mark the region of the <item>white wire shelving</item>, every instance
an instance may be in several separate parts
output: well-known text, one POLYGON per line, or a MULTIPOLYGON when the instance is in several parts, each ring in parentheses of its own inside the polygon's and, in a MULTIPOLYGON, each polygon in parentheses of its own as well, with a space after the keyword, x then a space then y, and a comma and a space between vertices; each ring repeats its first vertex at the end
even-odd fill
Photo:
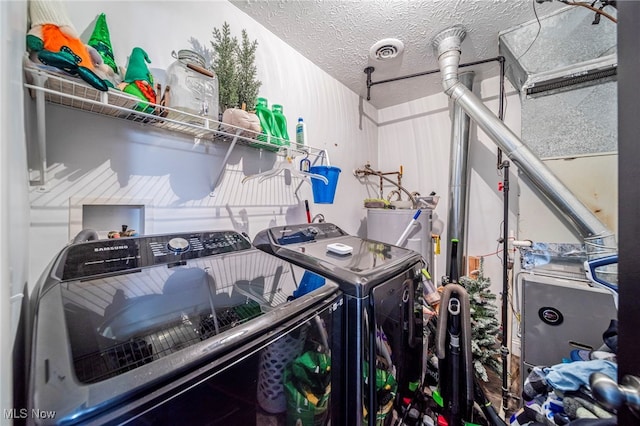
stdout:
MULTIPOLYGON (((294 143, 231 125, 206 117, 192 114, 163 106, 145 102, 117 89, 110 89, 105 92, 97 90, 79 79, 61 74, 48 67, 42 67, 27 60, 24 65, 25 77, 25 86, 36 103, 37 143, 38 177, 30 180, 30 184, 43 187, 46 183, 47 158, 46 153, 46 124, 45 103, 51 103, 108 117, 138 123, 147 129, 171 132, 193 138, 193 143, 225 143, 229 145, 222 163, 225 164, 236 145, 243 145, 258 149, 266 150, 285 156, 308 155, 314 165, 318 162, 330 164, 326 150, 306 146, 302 149, 297 149, 294 143)), ((222 166, 210 185, 212 193, 225 170, 222 166)))

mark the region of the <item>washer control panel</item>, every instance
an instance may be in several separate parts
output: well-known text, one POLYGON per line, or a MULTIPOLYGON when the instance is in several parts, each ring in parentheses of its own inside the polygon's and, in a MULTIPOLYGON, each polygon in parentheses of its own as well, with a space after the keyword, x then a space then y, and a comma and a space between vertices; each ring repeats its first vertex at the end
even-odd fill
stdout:
POLYGON ((179 237, 170 240, 167 245, 168 250, 174 254, 180 254, 185 252, 189 250, 190 246, 189 242, 186 239, 179 237))
POLYGON ((175 234, 148 236, 91 241, 68 246, 62 253, 58 261, 57 274, 62 280, 82 279, 87 277, 123 271, 164 264, 174 264, 191 259, 250 249, 252 245, 246 237, 234 231, 216 231, 210 232, 175 234))

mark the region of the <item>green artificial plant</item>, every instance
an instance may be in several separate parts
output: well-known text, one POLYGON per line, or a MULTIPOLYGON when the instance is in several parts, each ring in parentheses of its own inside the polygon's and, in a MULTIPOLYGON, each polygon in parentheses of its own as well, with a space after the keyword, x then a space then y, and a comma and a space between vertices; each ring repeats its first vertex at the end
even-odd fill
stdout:
POLYGON ((255 64, 255 55, 258 45, 257 40, 250 42, 247 32, 243 28, 242 33, 242 40, 240 44, 236 46, 237 64, 237 83, 238 103, 241 107, 244 103, 248 111, 254 110, 258 96, 259 89, 262 83, 256 79, 257 72, 257 68, 255 64))
POLYGON ((213 71, 218 76, 219 90, 219 104, 221 113, 228 108, 243 107, 250 111, 255 109, 259 89, 262 83, 257 78, 257 68, 255 64, 256 51, 258 44, 257 40, 251 41, 246 30, 242 29, 242 36, 240 44, 236 37, 232 37, 229 24, 225 21, 221 29, 214 28, 211 44, 213 49, 213 71))
POLYGON ((238 105, 238 84, 236 58, 236 51, 238 44, 237 39, 231 36, 230 25, 225 21, 222 28, 223 29, 213 28, 213 39, 211 42, 214 54, 214 59, 212 68, 218 79, 219 89, 219 101, 220 113, 229 108, 234 107, 238 105))

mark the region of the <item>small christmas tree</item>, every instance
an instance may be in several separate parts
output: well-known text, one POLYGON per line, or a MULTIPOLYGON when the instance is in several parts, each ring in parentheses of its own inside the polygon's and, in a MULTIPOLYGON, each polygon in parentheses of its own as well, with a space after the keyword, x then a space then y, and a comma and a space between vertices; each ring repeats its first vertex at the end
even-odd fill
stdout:
POLYGON ((502 366, 499 360, 500 351, 496 344, 496 340, 501 326, 496 316, 498 309, 495 304, 496 295, 490 292, 490 279, 483 275, 482 258, 478 275, 476 279, 465 276, 460 278, 459 283, 468 291, 470 302, 472 337, 472 351, 474 368, 476 372, 483 381, 488 382, 487 367, 501 375, 502 366))
POLYGON ((239 106, 245 104, 248 111, 254 111, 261 82, 256 79, 257 71, 255 64, 255 53, 258 45, 257 40, 250 42, 247 32, 243 28, 242 33, 242 40, 240 44, 236 46, 237 68, 237 78, 238 102, 239 106))

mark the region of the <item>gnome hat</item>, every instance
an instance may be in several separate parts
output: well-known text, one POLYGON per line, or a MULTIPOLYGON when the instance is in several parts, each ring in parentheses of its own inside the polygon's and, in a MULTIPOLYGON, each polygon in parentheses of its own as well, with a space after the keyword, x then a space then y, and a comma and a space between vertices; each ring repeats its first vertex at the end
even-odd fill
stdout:
POLYGON ((115 61, 111 43, 109 29, 106 20, 106 15, 102 12, 98 17, 93 31, 87 44, 95 49, 99 53, 102 58, 104 63, 110 67, 115 73, 118 73, 118 68, 115 61))
POLYGON ((56 0, 29 0, 29 14, 31 22, 31 26, 50 24, 60 27, 65 26, 72 28, 75 34, 76 31, 71 20, 68 16, 65 5, 62 1, 56 0))
POLYGON ((124 82, 129 83, 138 80, 146 81, 152 85, 153 82, 151 74, 146 64, 151 62, 146 52, 141 48, 135 46, 130 56, 124 80, 124 82))

